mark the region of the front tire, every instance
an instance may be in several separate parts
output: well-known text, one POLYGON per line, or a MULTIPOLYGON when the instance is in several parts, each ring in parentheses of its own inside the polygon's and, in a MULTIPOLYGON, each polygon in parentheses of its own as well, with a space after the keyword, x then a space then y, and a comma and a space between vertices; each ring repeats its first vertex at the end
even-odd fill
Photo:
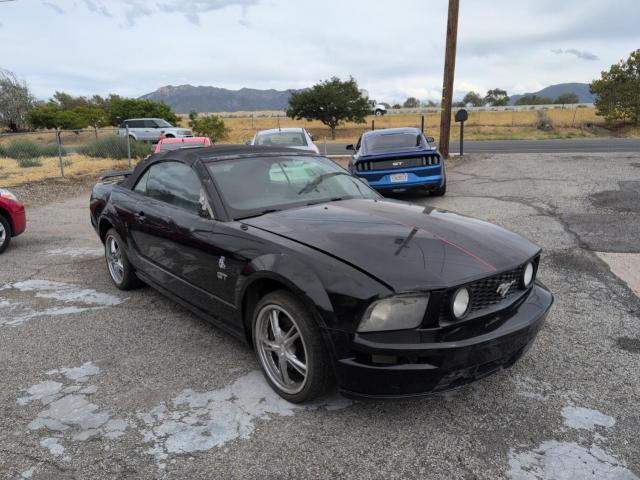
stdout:
POLYGON ((11 225, 3 215, 0 215, 0 254, 2 254, 8 247, 11 241, 12 233, 11 225))
POLYGON ((114 229, 110 229, 106 234, 104 243, 105 247, 105 257, 109 274, 115 286, 121 290, 130 290, 140 286, 140 282, 136 275, 133 267, 129 261, 126 253, 123 248, 124 243, 119 235, 114 229))
POLYGON ((280 290, 268 294, 259 301, 254 311, 252 323, 252 335, 257 357, 267 382, 283 398, 294 403, 301 403, 315 399, 326 393, 332 382, 332 373, 330 359, 319 327, 306 306, 287 290, 280 290))

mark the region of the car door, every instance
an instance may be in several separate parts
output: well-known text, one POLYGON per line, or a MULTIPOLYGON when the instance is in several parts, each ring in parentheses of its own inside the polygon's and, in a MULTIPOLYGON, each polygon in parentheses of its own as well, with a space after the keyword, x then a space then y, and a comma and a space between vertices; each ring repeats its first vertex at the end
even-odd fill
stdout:
POLYGON ((131 235, 135 248, 141 260, 141 269, 152 281, 172 294, 215 316, 215 303, 219 301, 216 290, 219 253, 211 241, 215 224, 205 191, 198 175, 191 166, 175 161, 164 161, 150 166, 133 189, 140 194, 131 235))
POLYGON ((155 120, 149 119, 144 120, 145 132, 145 140, 150 141, 158 141, 161 133, 161 130, 155 120))

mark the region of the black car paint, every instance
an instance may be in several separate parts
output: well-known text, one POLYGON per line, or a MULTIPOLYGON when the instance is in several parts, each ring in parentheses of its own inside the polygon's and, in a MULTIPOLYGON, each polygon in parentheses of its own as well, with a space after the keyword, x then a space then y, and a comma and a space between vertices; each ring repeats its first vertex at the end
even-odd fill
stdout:
POLYGON ((303 300, 313 313, 323 332, 340 389, 354 396, 403 396, 450 388, 510 365, 529 347, 552 302, 552 295, 539 283, 522 294, 517 302, 490 316, 444 325, 433 318, 416 330, 360 334, 355 331, 366 308, 373 300, 408 291, 441 291, 507 270, 535 258, 541 250, 522 237, 490 224, 451 213, 391 200, 346 200, 276 212, 241 221, 231 220, 204 163, 218 159, 263 155, 304 155, 297 152, 263 147, 214 147, 154 155, 139 164, 132 174, 119 183, 96 185, 91 198, 91 221, 102 239, 108 228, 115 228, 125 243, 126 253, 142 280, 239 338, 250 340, 249 320, 252 297, 266 289, 287 288, 303 300), (216 220, 199 218, 179 208, 158 205, 131 189, 148 166, 166 160, 182 162, 195 168, 204 185, 216 220), (390 364, 378 364, 371 359, 378 354, 397 359, 390 364), (492 371, 459 373, 483 365, 492 371), (457 372, 461 377, 448 382, 457 372))

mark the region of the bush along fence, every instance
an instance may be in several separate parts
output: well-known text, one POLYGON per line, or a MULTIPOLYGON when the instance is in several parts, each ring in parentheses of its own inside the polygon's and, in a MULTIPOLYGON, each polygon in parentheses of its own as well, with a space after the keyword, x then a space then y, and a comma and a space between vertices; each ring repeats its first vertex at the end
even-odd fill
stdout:
POLYGON ((54 130, 12 134, 0 134, 0 185, 47 178, 98 172, 116 168, 130 168, 134 162, 152 153, 154 148, 153 144, 136 141, 128 136, 118 136, 116 129, 92 129, 88 130, 54 130))

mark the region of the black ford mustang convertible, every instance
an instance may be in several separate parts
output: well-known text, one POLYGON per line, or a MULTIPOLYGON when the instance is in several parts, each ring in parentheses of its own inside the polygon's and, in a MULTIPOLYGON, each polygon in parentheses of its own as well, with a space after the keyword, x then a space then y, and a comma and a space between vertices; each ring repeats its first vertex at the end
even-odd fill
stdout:
POLYGON ((120 179, 106 178, 95 186, 91 198, 91 221, 104 244, 108 271, 117 288, 127 290, 145 282, 227 331, 252 344, 267 381, 282 397, 293 402, 307 401, 324 393, 334 382, 347 395, 366 397, 405 397, 454 388, 512 365, 530 347, 552 304, 552 294, 536 279, 540 249, 520 236, 488 223, 419 205, 384 199, 364 182, 324 157, 292 150, 264 147, 214 147, 161 153, 147 158, 120 179))

